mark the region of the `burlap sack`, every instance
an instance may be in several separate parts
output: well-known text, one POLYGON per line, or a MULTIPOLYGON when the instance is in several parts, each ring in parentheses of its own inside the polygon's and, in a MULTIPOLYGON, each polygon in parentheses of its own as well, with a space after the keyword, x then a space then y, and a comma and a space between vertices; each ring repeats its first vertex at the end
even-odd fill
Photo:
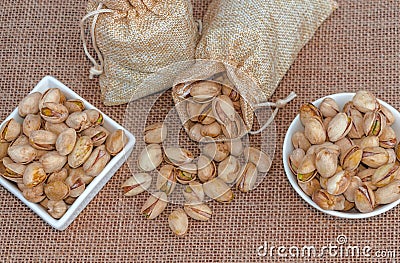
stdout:
MULTIPOLYGON (((94 48, 98 50, 98 59, 94 59, 86 52, 94 65, 91 71, 91 76, 100 75, 99 79, 104 105, 113 105, 125 103, 171 87, 170 76, 161 78, 153 86, 143 85, 143 79, 152 78, 153 73, 176 61, 189 60, 194 58, 195 47, 198 40, 198 29, 193 17, 191 2, 186 0, 89 0, 87 8, 88 15, 84 18, 81 25, 84 26, 84 20, 90 19, 92 30, 92 40, 94 48)), ((85 44, 85 51, 88 51, 85 44)))
MULTIPOLYGON (((337 7, 336 1, 328 0, 289 0, 285 1, 277 0, 268 1, 250 0, 214 0, 209 6, 207 12, 204 17, 202 35, 196 50, 196 59, 211 60, 224 65, 226 69, 226 73, 231 83, 245 99, 242 108, 244 121, 249 132, 253 124, 253 110, 260 106, 275 106, 280 107, 294 97, 292 93, 286 100, 281 100, 276 104, 267 102, 282 78, 285 74, 301 49, 311 38, 316 30, 323 22, 337 7)), ((173 94, 175 104, 182 103, 187 93, 187 84, 200 79, 210 79, 222 70, 201 61, 194 64, 188 72, 195 75, 183 74, 176 79, 173 94)), ((183 111, 178 111, 187 131, 193 123, 183 121, 188 119, 183 111)))

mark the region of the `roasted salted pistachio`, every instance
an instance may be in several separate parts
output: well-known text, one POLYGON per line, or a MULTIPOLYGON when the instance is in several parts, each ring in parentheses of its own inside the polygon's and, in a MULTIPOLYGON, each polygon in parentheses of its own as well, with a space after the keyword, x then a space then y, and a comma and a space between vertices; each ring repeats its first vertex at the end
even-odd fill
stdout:
POLYGON ((270 156, 266 153, 256 148, 252 147, 246 147, 244 150, 244 155, 245 159, 254 164, 259 172, 264 173, 268 172, 272 164, 272 160, 270 156))
POLYGON ((206 103, 204 104, 200 104, 202 105, 200 109, 199 115, 197 117, 197 121, 204 125, 207 125, 212 123, 215 122, 215 117, 212 111, 212 104, 210 103, 206 103))
POLYGON ((87 136, 81 136, 77 141, 73 150, 68 156, 68 163, 71 168, 76 168, 80 166, 88 159, 92 152, 93 148, 93 143, 89 137, 87 136))
POLYGON ((187 184, 183 190, 183 194, 185 199, 188 204, 199 204, 203 202, 204 200, 204 196, 205 196, 202 184, 196 181, 192 181, 194 182, 190 182, 188 185, 187 184))
POLYGON ((326 133, 325 128, 322 122, 321 118, 314 116, 312 117, 308 117, 306 121, 305 127, 305 131, 304 132, 307 138, 311 144, 320 144, 326 141, 326 133))
POLYGON ((102 145, 95 148, 89 157, 83 165, 83 168, 87 176, 95 177, 101 173, 106 166, 109 161, 110 161, 111 157, 109 153, 106 150, 104 145, 102 145))
POLYGON ((319 174, 323 177, 328 178, 332 176, 336 173, 338 163, 337 160, 338 157, 336 153, 327 149, 323 149, 317 153, 315 159, 315 166, 319 174))
POLYGON ((300 181, 298 181, 298 183, 300 187, 308 196, 312 196, 314 192, 322 188, 321 187, 319 180, 317 178, 313 178, 313 179, 309 181, 304 183, 300 181))
POLYGON ((304 157, 305 157, 305 153, 303 149, 299 148, 297 149, 295 149, 289 156, 289 161, 288 159, 289 165, 290 170, 291 168, 292 173, 297 175, 298 168, 302 162, 304 157))
POLYGON ((241 166, 239 160, 235 157, 231 155, 221 162, 219 163, 218 168, 218 177, 228 184, 235 182, 240 172, 241 168, 241 166))
POLYGON ((236 139, 245 134, 245 128, 244 130, 245 125, 243 119, 237 113, 233 121, 227 119, 225 123, 221 125, 222 132, 225 137, 229 139, 236 139))
POLYGON ((47 183, 51 183, 55 181, 63 181, 68 177, 68 173, 67 169, 64 168, 59 171, 53 173, 49 175, 49 177, 47 179, 47 183))
POLYGON ((180 184, 187 184, 193 181, 197 178, 197 165, 194 163, 187 163, 189 164, 184 164, 178 167, 177 180, 180 184))
POLYGON ((371 92, 363 90, 361 90, 356 92, 355 96, 353 98, 353 103, 354 107, 358 109, 360 112, 365 113, 374 111, 378 109, 379 105, 376 98, 371 92))
POLYGON ((18 123, 15 119, 11 119, 7 121, 0 130, 0 142, 11 142, 17 138, 21 133, 22 127, 20 123, 18 123))
POLYGON ((50 200, 47 203, 47 210, 49 214, 53 217, 57 219, 61 218, 66 212, 68 208, 66 204, 63 200, 58 201, 54 201, 50 200))
POLYGON ((194 98, 192 99, 198 102, 203 103, 211 100, 220 94, 221 94, 221 84, 215 82, 209 81, 200 81, 194 83, 190 85, 190 95, 194 98))
POLYGON ((307 182, 311 180, 316 176, 317 172, 315 165, 315 157, 316 156, 307 154, 307 156, 306 154, 297 168, 297 179, 302 182, 307 182))
POLYGON ((189 119, 194 122, 198 122, 199 121, 198 117, 200 116, 201 109, 203 108, 203 104, 196 102, 191 98, 187 100, 186 101, 186 109, 189 119))
POLYGON ((238 157, 243 153, 244 149, 244 147, 241 139, 234 139, 226 141, 225 142, 225 143, 229 151, 232 156, 238 157))
POLYGON ((384 106, 381 103, 379 106, 379 110, 382 115, 383 113, 383 115, 386 119, 386 123, 389 127, 391 125, 395 122, 395 118, 392 112, 384 106))
POLYGON ((88 118, 89 123, 93 126, 103 125, 104 123, 104 118, 101 112, 95 109, 89 109, 84 111, 86 114, 88 118))
POLYGON ((160 168, 160 169, 158 173, 156 185, 157 190, 163 191, 164 192, 168 195, 172 193, 174 191, 176 184, 177 180, 177 176, 179 172, 174 166, 170 165, 165 165, 160 168))
POLYGON ((364 116, 364 132, 366 136, 380 136, 386 126, 386 119, 381 113, 377 112, 367 112, 364 116))
POLYGON ((229 156, 229 150, 228 145, 222 142, 215 142, 217 143, 211 142, 213 143, 206 143, 203 148, 202 151, 202 153, 210 158, 215 160, 216 162, 220 162, 224 160, 225 158, 229 156))
POLYGON ((219 202, 229 202, 234 199, 234 194, 230 188, 224 181, 219 178, 214 178, 204 183, 203 186, 204 193, 211 198, 219 202))
POLYGON ((169 226, 173 233, 178 236, 182 236, 186 234, 188 230, 188 218, 184 210, 180 208, 175 210, 170 214, 168 218, 169 226))
POLYGON ((240 93, 233 88, 231 88, 225 85, 222 85, 222 94, 228 96, 233 102, 237 101, 236 102, 240 100, 240 93))
POLYGON ((364 121, 362 113, 355 109, 350 109, 347 113, 347 114, 352 120, 352 126, 350 131, 348 134, 349 138, 354 138, 358 139, 362 137, 364 134, 364 121))
POLYGON ((359 146, 355 145, 354 145, 344 153, 341 155, 340 159, 340 163, 341 165, 344 170, 352 171, 358 168, 363 156, 363 151, 359 146))
POLYGON ((213 122, 213 123, 201 126, 200 134, 203 138, 204 137, 208 136, 214 138, 220 135, 222 131, 221 126, 221 125, 216 122, 213 122))
POLYGON ((65 122, 68 126, 69 127, 74 129, 78 132, 80 132, 92 126, 92 124, 89 120, 88 116, 86 112, 75 112, 71 114, 68 117, 65 122))
POLYGON ((60 181, 54 181, 50 183, 49 183, 44 186, 44 191, 46 195, 49 200, 58 201, 62 200, 68 196, 70 192, 70 190, 69 188, 64 182, 60 181))
POLYGON ((24 186, 23 185, 21 190, 24 197, 26 199, 31 202, 36 203, 42 202, 46 197, 44 194, 44 185, 42 184, 40 184, 36 186, 29 188, 24 186))
POLYGON ((79 111, 83 111, 85 108, 83 101, 78 99, 71 99, 64 102, 64 106, 67 108, 69 113, 77 112, 79 111))
POLYGON ((359 187, 363 184, 361 179, 357 176, 353 176, 351 179, 350 183, 346 190, 343 194, 348 201, 350 202, 354 202, 355 192, 359 187))
POLYGON ((161 143, 166 139, 167 135, 167 125, 163 123, 159 122, 160 123, 155 123, 146 127, 144 131, 144 140, 147 144, 160 143, 161 143))
POLYGON ((396 146, 397 142, 396 134, 392 127, 386 125, 379 137, 379 146, 385 148, 390 149, 388 148, 393 148, 396 146))
POLYGON ((338 113, 330 122, 328 126, 327 131, 328 137, 331 142, 335 142, 345 137, 350 131, 352 127, 352 119, 348 117, 345 113, 338 113))
POLYGON ((188 136, 194 141, 199 141, 204 137, 201 134, 201 132, 203 125, 199 123, 197 123, 191 127, 189 131, 188 136))
POLYGON ((28 114, 25 118, 22 125, 23 134, 24 134, 29 137, 31 132, 37 130, 38 130, 41 128, 42 122, 41 117, 38 115, 28 114))
POLYGON ((361 140, 357 141, 355 141, 360 147, 362 149, 369 147, 378 147, 380 145, 379 141, 379 137, 375 136, 366 136, 368 137, 363 137, 361 140))
POLYGON ((50 102, 46 102, 40 110, 40 115, 45 121, 53 123, 61 123, 65 121, 68 117, 69 113, 67 109, 64 105, 50 102))
POLYGON ((113 156, 114 156, 121 152, 125 146, 128 142, 128 139, 125 133, 122 129, 117 129, 109 135, 106 141, 106 148, 109 153, 113 156))
POLYGON ((375 194, 376 202, 377 205, 382 204, 387 204, 391 203, 400 199, 400 182, 399 180, 395 180, 389 184, 376 190, 375 194))
POLYGON ((5 171, 4 169, 2 176, 6 178, 13 181, 21 181, 15 179, 21 179, 23 176, 26 169, 26 167, 25 165, 13 162, 13 160, 12 159, 8 157, 4 157, 2 160, 2 165, 3 163, 5 171))
POLYGON ((184 207, 184 209, 187 214, 187 215, 196 220, 203 221, 207 221, 211 218, 212 214, 212 210, 211 209, 208 205, 204 204, 186 204, 184 207))
POLYGON ((145 215, 145 217, 149 219, 153 219, 155 218, 163 212, 167 206, 168 202, 168 200, 167 195, 163 192, 156 192, 151 195, 147 200, 142 207, 141 212, 141 213, 145 215))
POLYGON ((97 126, 95 127, 91 127, 82 131, 82 135, 90 137, 92 141, 94 146, 99 146, 103 144, 104 144, 110 133, 108 130, 101 126, 97 126))
POLYGON ((223 125, 224 125, 229 121, 234 121, 237 114, 235 109, 231 100, 228 96, 224 95, 220 95, 215 99, 213 100, 212 105, 213 114, 218 122, 223 125))
POLYGON ((339 195, 337 196, 330 194, 325 190, 323 189, 319 189, 314 192, 312 196, 312 200, 319 206, 323 209, 328 210, 337 210, 339 211, 344 210, 345 206, 345 199, 343 195, 339 195))
POLYGON ((69 188, 70 189, 69 196, 74 197, 78 197, 82 194, 85 189, 85 183, 83 179, 81 178, 80 174, 76 173, 74 174, 72 174, 65 179, 65 183, 69 188))
POLYGON ((322 119, 322 115, 319 109, 312 104, 310 103, 305 103, 307 104, 303 104, 300 108, 300 119, 303 125, 305 126, 309 119, 312 118, 322 119))
POLYGON ((345 192, 349 186, 351 182, 351 175, 349 171, 344 170, 337 173, 328 179, 327 184, 327 192, 333 195, 339 195, 345 192))
POLYGON ((47 176, 47 175, 41 163, 36 162, 30 163, 32 164, 27 165, 25 170, 23 174, 23 183, 28 187, 33 187, 38 185, 42 183, 46 180, 47 176))
POLYGON ((363 163, 368 166, 372 168, 377 168, 387 163, 389 158, 388 152, 383 148, 379 147, 367 147, 363 149, 362 162, 363 163))
POLYGON ((328 97, 323 100, 320 105, 319 108, 320 111, 324 118, 325 117, 333 117, 337 114, 338 114, 340 110, 338 105, 334 99, 328 97))
MULTIPOLYGON (((8 154, 8 152, 7 154, 8 150, 10 143, 4 142, 0 142, 0 160, 7 156, 8 154)), ((1 160, 0 162, 1 164, 1 160)))
POLYGON ((236 183, 236 186, 240 191, 245 192, 251 191, 255 186, 257 179, 257 174, 258 174, 256 166, 252 163, 250 162, 246 164, 242 170, 236 183))
POLYGON ((38 131, 33 131, 30 133, 29 142, 33 147, 39 150, 47 150, 47 151, 55 149, 55 145, 57 140, 57 135, 49 131, 43 130, 36 130, 38 131))
POLYGON ((299 131, 298 131, 294 133, 292 137, 292 143, 295 149, 298 148, 300 148, 306 151, 310 148, 311 145, 304 133, 305 132, 299 131))
POLYGON ((67 157, 59 154, 57 151, 52 151, 45 154, 41 157, 39 161, 42 165, 46 173, 51 173, 56 172, 61 170, 67 162, 67 157))
POLYGON ((39 111, 39 102, 42 96, 43 95, 39 92, 33 92, 22 99, 18 107, 18 112, 21 117, 24 117, 30 114, 37 114, 39 111))
POLYGON ((59 154, 65 156, 71 153, 74 148, 75 145, 77 140, 77 135, 75 130, 71 128, 67 129, 61 133, 59 135, 56 141, 55 147, 59 154))
POLYGON ((57 135, 58 135, 64 131, 65 130, 69 128, 65 123, 55 123, 45 122, 44 129, 45 127, 45 130, 53 133, 57 135))
POLYGON ((138 158, 138 166, 141 170, 146 171, 150 171, 154 170, 160 165, 163 160, 163 156, 161 146, 158 144, 149 144, 143 149, 138 158))
POLYGON ((42 109, 44 106, 45 108, 45 103, 51 103, 62 104, 64 103, 66 99, 64 94, 62 93, 60 89, 56 88, 51 88, 47 90, 46 91, 42 96, 39 102, 39 109, 42 109))
POLYGON ((385 186, 390 183, 398 176, 400 169, 399 165, 398 165, 394 163, 390 163, 377 168, 371 178, 371 182, 377 187, 381 187, 385 186))
POLYGON ((29 144, 25 144, 23 145, 19 145, 15 146, 13 145, 8 148, 8 155, 14 162, 23 164, 27 164, 33 161, 36 157, 37 153, 35 149, 31 146, 29 144))
POLYGON ((374 192, 373 191, 368 185, 365 184, 361 186, 355 191, 354 202, 355 202, 355 206, 359 211, 364 213, 371 212, 372 212, 376 205, 375 196, 374 192))
POLYGON ((152 178, 149 174, 145 173, 136 173, 131 177, 126 180, 121 186, 125 196, 133 196, 143 192, 150 188, 152 180, 152 178))
POLYGON ((166 161, 174 165, 179 166, 192 162, 194 158, 193 154, 189 150, 181 148, 175 147, 169 147, 171 148, 166 148, 165 151, 166 161))
POLYGON ((204 155, 200 155, 197 162, 198 171, 197 174, 198 177, 201 182, 206 182, 216 177, 217 175, 217 171, 216 166, 213 160, 212 160, 208 157, 204 155))

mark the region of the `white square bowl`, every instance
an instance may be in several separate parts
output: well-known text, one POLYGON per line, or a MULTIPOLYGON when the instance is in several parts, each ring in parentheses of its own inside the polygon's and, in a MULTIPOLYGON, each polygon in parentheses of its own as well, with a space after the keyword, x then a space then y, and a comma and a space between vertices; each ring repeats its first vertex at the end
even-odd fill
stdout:
MULTIPOLYGON (((128 158, 132 151, 136 141, 134 135, 103 113, 104 120, 104 127, 112 132, 118 129, 123 129, 128 139, 128 142, 123 150, 117 155, 113 157, 101 173, 89 184, 87 186, 85 190, 75 201, 69 208, 65 214, 59 219, 55 219, 49 215, 45 209, 41 205, 30 202, 23 197, 22 193, 13 182, 11 182, 0 176, 0 184, 17 197, 45 221, 54 228, 60 230, 65 230, 103 187, 110 179, 128 158)), ((65 95, 67 99, 79 99, 83 101, 86 109, 98 109, 96 108, 55 78, 50 76, 46 76, 41 80, 31 92, 44 92, 50 88, 59 88, 65 95)), ((13 118, 22 124, 22 119, 18 113, 18 108, 16 108, 6 119, 1 125, 1 128, 9 119, 13 118)))

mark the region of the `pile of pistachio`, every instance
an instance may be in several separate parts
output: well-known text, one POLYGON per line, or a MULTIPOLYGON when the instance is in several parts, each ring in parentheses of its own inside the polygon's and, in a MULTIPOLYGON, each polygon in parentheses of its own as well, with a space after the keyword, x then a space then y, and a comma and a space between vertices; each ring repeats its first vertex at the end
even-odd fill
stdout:
MULTIPOLYGON (((243 192, 247 192, 254 189, 259 173, 266 173, 270 169, 271 159, 269 155, 253 147, 244 147, 241 139, 237 138, 224 141, 214 141, 209 132, 203 134, 204 139, 201 144, 202 148, 200 156, 196 156, 188 150, 180 147, 164 147, 160 145, 167 137, 167 126, 163 123, 156 123, 145 128, 144 139, 147 145, 140 154, 138 158, 138 168, 143 172, 135 174, 122 184, 122 188, 126 196, 132 196, 148 190, 152 193, 140 211, 149 219, 153 219, 162 213, 167 206, 169 197, 173 191, 177 189, 177 184, 184 185, 183 190, 179 194, 183 195, 185 202, 182 208, 175 209, 169 216, 169 225, 173 233, 180 237, 188 231, 188 216, 195 220, 206 221, 210 219, 213 213, 211 209, 206 203, 206 197, 220 202, 228 203, 235 197, 231 188, 236 185, 237 189, 243 192), (159 168, 155 178, 149 173, 159 168), (155 190, 151 192, 150 187, 156 179, 155 190), (244 166, 240 161, 241 156, 244 161, 244 166)), ((213 101, 219 101, 222 95, 214 90, 215 85, 205 81, 201 86, 210 91, 209 95, 203 94, 209 100, 209 105, 219 105, 213 101)), ((209 124, 205 124, 202 129, 214 124, 223 127, 228 120, 219 118, 214 115, 209 124)), ((229 103, 219 108, 221 116, 227 116, 223 112, 232 112, 234 105, 229 103)), ((203 110, 190 116, 192 119, 202 116, 203 110)), ((205 119, 212 118, 208 115, 205 119)))
POLYGON ((19 104, 18 113, 23 119, 22 124, 13 118, 6 122, 0 130, 0 174, 5 178, 16 183, 23 195, 28 201, 41 204, 51 216, 58 219, 63 216, 71 204, 81 195, 85 188, 104 168, 112 157, 120 152, 126 143, 127 138, 122 130, 117 130, 112 133, 102 126, 104 121, 101 113, 93 109, 85 109, 84 103, 77 99, 67 100, 64 94, 57 88, 51 88, 44 93, 34 92, 25 97, 19 104))
POLYGON ((298 183, 301 188, 317 205, 326 210, 348 211, 354 208, 360 212, 364 213, 373 211, 377 206, 392 203, 400 198, 400 171, 399 163, 396 159, 400 159, 400 148, 396 146, 398 141, 395 132, 391 126, 395 120, 393 115, 387 108, 380 104, 374 95, 367 91, 358 91, 351 101, 347 102, 341 111, 334 99, 330 98, 324 99, 318 108, 310 103, 302 105, 300 109, 300 119, 304 127, 304 131, 297 131, 292 138, 292 142, 295 149, 289 157, 290 168, 297 177, 298 183))

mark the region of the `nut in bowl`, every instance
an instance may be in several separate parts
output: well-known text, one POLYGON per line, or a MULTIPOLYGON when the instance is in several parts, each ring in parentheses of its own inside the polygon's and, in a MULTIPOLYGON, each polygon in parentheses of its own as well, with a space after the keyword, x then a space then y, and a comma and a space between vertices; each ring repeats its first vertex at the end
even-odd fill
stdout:
POLYGON ((19 107, 0 125, 0 184, 22 201, 50 225, 59 230, 65 230, 128 158, 135 143, 135 137, 128 131, 86 101, 53 77, 47 76, 21 101, 19 107))
POLYGON ((400 113, 390 105, 376 98, 371 92, 359 91, 355 93, 343 93, 331 95, 301 106, 300 113, 292 122, 286 134, 283 147, 283 160, 285 172, 293 188, 304 200, 318 210, 331 215, 344 218, 365 218, 378 215, 391 209, 400 203, 400 193, 396 185, 400 184, 399 163, 395 155, 400 157, 397 146, 400 136, 400 113))

